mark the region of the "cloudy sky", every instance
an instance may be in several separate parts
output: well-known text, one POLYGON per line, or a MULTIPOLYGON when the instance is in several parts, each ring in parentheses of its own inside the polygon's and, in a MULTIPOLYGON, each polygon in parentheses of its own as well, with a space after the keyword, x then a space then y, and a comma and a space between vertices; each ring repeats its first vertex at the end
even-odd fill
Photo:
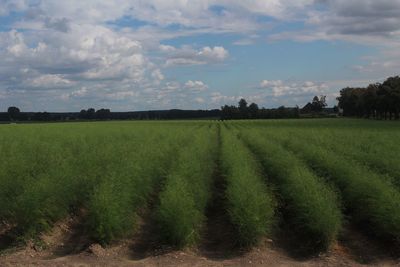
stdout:
POLYGON ((115 111, 179 108, 187 109, 218 108, 224 104, 234 104, 242 97, 266 107, 302 105, 316 95, 326 95, 330 104, 334 104, 337 91, 346 86, 362 86, 400 73, 400 0, 141 0, 0 0, 0 111, 6 110, 8 106, 15 105, 26 111, 77 111, 83 108, 110 108, 115 111))

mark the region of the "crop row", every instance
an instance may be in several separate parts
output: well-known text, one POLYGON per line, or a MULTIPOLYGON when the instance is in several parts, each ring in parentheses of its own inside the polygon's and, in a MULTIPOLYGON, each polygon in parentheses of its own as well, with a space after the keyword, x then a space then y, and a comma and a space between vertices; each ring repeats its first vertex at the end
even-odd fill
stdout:
POLYGON ((367 168, 348 158, 345 158, 321 146, 310 143, 306 143, 299 138, 294 134, 286 135, 282 132, 278 131, 262 131, 264 134, 264 138, 276 143, 281 143, 283 146, 292 151, 306 162, 321 176, 331 181, 339 188, 343 203, 347 213, 351 215, 353 221, 367 228, 376 235, 386 239, 398 241, 400 237, 400 194, 392 184, 383 179, 377 174, 367 168))
POLYGON ((171 167, 171 172, 167 175, 164 188, 160 194, 159 199, 160 203, 157 210, 157 218, 165 239, 170 243, 180 246, 194 244, 199 239, 201 228, 205 219, 204 213, 209 200, 211 196, 212 177, 215 165, 217 144, 217 131, 215 126, 210 129, 205 128, 198 130, 191 140, 191 144, 185 147, 180 151, 171 167))
POLYGON ((337 236, 341 228, 342 219, 339 202, 333 190, 328 186, 307 167, 301 160, 278 144, 258 133, 251 130, 240 130, 240 136, 259 157, 264 167, 266 172, 278 189, 278 193, 283 205, 282 211, 284 219, 296 235, 296 239, 303 240, 303 245, 305 250, 313 250, 326 249, 337 236))
POLYGON ((236 226, 239 236, 239 242, 245 246, 256 244, 261 238, 267 234, 271 234, 274 224, 274 219, 276 203, 271 190, 266 185, 266 178, 262 175, 262 171, 261 167, 247 147, 230 131, 223 127, 221 135, 221 159, 222 171, 226 180, 226 195, 228 210, 232 224, 236 226))
POLYGON ((49 135, 34 126, 24 134, 17 131, 18 139, 11 139, 1 144, 0 193, 0 220, 14 226, 16 234, 22 238, 34 237, 51 227, 55 222, 80 209, 85 209, 85 226, 93 239, 105 244, 133 228, 135 214, 138 208, 145 203, 148 196, 154 186, 167 170, 171 157, 176 149, 188 138, 191 131, 181 127, 175 128, 163 126, 155 126, 135 127, 130 130, 117 127, 110 129, 101 128, 101 133, 97 127, 78 127, 79 133, 71 131, 65 125, 55 127, 49 135))
MULTIPOLYGON (((357 161, 357 163, 365 166, 378 173, 380 178, 386 180, 390 181, 396 186, 400 188, 400 165, 398 162, 398 152, 394 149, 397 147, 386 143, 376 143, 375 138, 366 134, 357 133, 357 136, 352 136, 351 133, 337 133, 331 130, 329 132, 318 130, 318 132, 314 131, 297 129, 282 129, 274 131, 275 133, 280 132, 280 134, 294 136, 298 139, 304 140, 302 142, 312 143, 320 147, 326 148, 330 150, 344 158, 357 161)), ((383 136, 382 138, 387 138, 383 136)))
MULTIPOLYGON (((226 212, 231 223, 236 229, 239 243, 247 246, 256 244, 264 235, 272 235, 279 222, 302 243, 302 248, 316 250, 327 249, 337 237, 341 230, 344 214, 383 238, 400 241, 400 192, 385 178, 386 174, 394 179, 399 177, 397 162, 386 143, 377 148, 373 142, 367 149, 342 138, 351 135, 351 130, 347 129, 330 135, 322 126, 307 129, 313 122, 304 122, 307 127, 299 127, 303 122, 283 123, 281 128, 278 122, 265 123, 247 122, 221 123, 206 122, 156 123, 109 123, 108 127, 103 124, 46 125, 45 129, 38 125, 26 126, 18 125, 0 129, 0 221, 15 227, 15 232, 24 239, 35 237, 71 213, 79 213, 83 218, 85 230, 93 240, 105 244, 133 232, 140 212, 151 199, 155 203, 153 212, 160 230, 160 234, 167 242, 179 246, 193 245, 199 241, 205 226, 207 206, 212 205, 212 194, 224 194, 224 209, 219 212, 226 212), (224 183, 223 192, 215 192, 214 183, 216 173, 220 173, 224 183), (382 159, 373 155, 374 150, 382 155, 382 159)), ((388 136, 397 135, 390 130, 388 136)), ((364 135, 365 140, 371 137, 364 135)))

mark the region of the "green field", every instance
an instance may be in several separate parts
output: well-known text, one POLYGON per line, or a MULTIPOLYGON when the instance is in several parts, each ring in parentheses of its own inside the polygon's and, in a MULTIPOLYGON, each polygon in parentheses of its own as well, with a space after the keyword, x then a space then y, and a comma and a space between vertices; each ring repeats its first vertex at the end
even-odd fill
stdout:
POLYGON ((203 236, 208 218, 206 211, 212 203, 214 193, 224 194, 220 213, 226 213, 237 234, 236 239, 241 246, 254 246, 265 237, 272 237, 288 228, 298 246, 306 250, 323 251, 329 248, 348 224, 356 225, 363 232, 378 239, 398 245, 400 241, 400 123, 393 122, 347 119, 306 119, 308 120, 228 121, 97 122, 85 123, 25 124, 0 125, 0 228, 6 228, 17 244, 38 237, 59 222, 72 215, 82 217, 82 232, 88 235, 92 241, 105 245, 131 236, 139 229, 138 223, 145 212, 150 213, 158 225, 157 233, 160 241, 177 247, 196 246, 203 236), (215 185, 216 178, 223 179, 224 188, 216 190, 215 185))

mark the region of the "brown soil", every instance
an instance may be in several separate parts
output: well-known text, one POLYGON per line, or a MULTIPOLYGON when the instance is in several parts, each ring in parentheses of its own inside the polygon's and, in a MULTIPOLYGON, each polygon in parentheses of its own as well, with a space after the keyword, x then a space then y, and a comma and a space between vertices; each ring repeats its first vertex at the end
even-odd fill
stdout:
MULTIPOLYGON (((144 212, 137 234, 105 248, 91 242, 89 238, 82 232, 82 225, 81 216, 74 216, 56 224, 52 231, 40 237, 41 242, 29 242, 25 246, 15 247, 7 238, 7 233, 13 228, 3 224, 0 228, 0 257, 0 266, 188 266, 192 267, 199 266, 367 266, 400 266, 400 253, 396 252, 390 245, 383 244, 364 235, 355 226, 347 226, 337 241, 328 252, 311 257, 303 258, 293 257, 288 250, 280 245, 282 241, 266 239, 257 247, 247 251, 238 250, 235 241, 235 233, 227 218, 227 214, 220 212, 223 208, 224 199, 216 194, 215 203, 210 206, 207 211, 208 220, 199 247, 183 251, 164 246, 157 240, 158 230, 151 212, 144 212)), ((216 179, 215 194, 223 187, 216 179)), ((152 210, 151 207, 145 210, 152 210)))
POLYGON ((347 225, 344 229, 339 237, 338 244, 345 250, 350 258, 360 263, 367 264, 381 264, 384 262, 390 261, 397 262, 400 266, 400 249, 392 244, 377 240, 370 236, 368 236, 359 230, 356 226, 352 225, 347 225))
MULTIPOLYGON (((289 257, 285 252, 268 243, 238 256, 217 259, 203 256, 201 252, 192 250, 186 251, 171 251, 164 253, 155 254, 142 259, 134 259, 130 250, 130 241, 125 241, 107 248, 103 248, 96 244, 91 245, 88 249, 80 253, 57 257, 48 257, 51 252, 47 250, 40 251, 29 245, 12 253, 0 256, 0 266, 104 266, 211 266, 364 266, 356 261, 351 249, 344 247, 340 244, 336 244, 329 252, 310 259, 300 261, 289 257)), ((396 260, 389 258, 380 258, 379 261, 374 261, 369 265, 378 266, 400 266, 400 260, 396 260)))
POLYGON ((202 239, 199 246, 198 251, 199 254, 207 258, 218 260, 233 258, 241 255, 245 251, 242 251, 236 241, 237 232, 233 225, 230 222, 229 216, 227 212, 227 203, 225 191, 226 189, 226 181, 221 172, 220 163, 218 159, 214 170, 212 192, 212 198, 206 210, 206 222, 202 234, 202 239))
MULTIPOLYGON (((125 240, 104 248, 97 244, 90 244, 89 239, 83 235, 79 227, 81 223, 78 217, 71 217, 57 224, 52 231, 41 237, 42 242, 36 243, 29 242, 26 246, 0 251, 0 266, 188 266, 192 267, 199 266, 363 266, 367 265, 376 266, 400 266, 400 254, 395 254, 390 248, 378 243, 362 234, 356 229, 350 226, 346 228, 336 244, 326 253, 305 259, 294 258, 284 249, 271 240, 265 240, 257 247, 245 252, 236 250, 234 238, 223 216, 213 215, 213 207, 211 207, 207 215, 211 215, 205 231, 205 237, 198 249, 192 249, 184 251, 176 251, 171 248, 159 246, 153 231, 156 225, 145 226, 151 220, 145 218, 137 234, 125 240)), ((3 227, 1 236, 6 232, 3 227)))
POLYGON ((160 235, 154 212, 158 202, 157 193, 158 189, 153 195, 148 205, 140 214, 138 225, 138 229, 132 238, 133 241, 129 243, 129 250, 127 253, 131 259, 136 260, 142 260, 146 258, 161 255, 173 249, 168 246, 164 245, 159 238, 160 235))
MULTIPOLYGON (((161 247, 156 237, 156 226, 149 215, 142 214, 144 218, 137 234, 105 248, 97 244, 91 244, 89 239, 83 234, 81 217, 77 216, 69 218, 57 224, 51 232, 41 237, 41 243, 28 242, 27 246, 5 250, 0 250, 0 266, 188 266, 192 267, 201 266, 363 266, 367 265, 376 266, 400 266, 400 253, 396 254, 390 246, 383 245, 359 232, 355 227, 347 226, 339 240, 329 252, 305 259, 291 257, 287 250, 278 245, 279 241, 266 240, 258 247, 245 252, 236 249, 233 232, 226 220, 226 214, 219 214, 221 200, 214 199, 214 204, 210 206, 207 213, 209 217, 202 242, 198 249, 178 251, 168 247, 161 247)), ((1 227, 0 241, 11 226, 1 227)), ((216 181, 216 189, 219 186, 216 181)))

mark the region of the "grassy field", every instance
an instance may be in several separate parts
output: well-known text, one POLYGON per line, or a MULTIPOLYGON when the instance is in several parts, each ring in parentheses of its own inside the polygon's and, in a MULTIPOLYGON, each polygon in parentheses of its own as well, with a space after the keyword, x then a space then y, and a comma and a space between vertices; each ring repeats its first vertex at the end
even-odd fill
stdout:
POLYGON ((264 238, 274 238, 279 232, 288 231, 296 245, 305 251, 326 251, 337 241, 338 237, 349 224, 355 225, 367 235, 397 246, 400 241, 400 124, 396 122, 344 119, 309 119, 303 120, 235 121, 220 122, 216 121, 110 122, 0 125, 0 234, 12 236, 12 246, 31 240, 37 240, 57 223, 71 216, 81 217, 81 231, 94 242, 106 245, 122 239, 131 238, 140 230, 139 223, 143 221, 143 214, 151 214, 158 227, 154 230, 160 242, 179 247, 198 246, 208 226, 207 208, 214 205, 213 194, 221 194, 223 202, 218 206, 220 213, 224 213, 235 230, 236 243, 243 247, 255 246, 264 238), (215 179, 222 179, 223 187, 215 188, 215 179))

